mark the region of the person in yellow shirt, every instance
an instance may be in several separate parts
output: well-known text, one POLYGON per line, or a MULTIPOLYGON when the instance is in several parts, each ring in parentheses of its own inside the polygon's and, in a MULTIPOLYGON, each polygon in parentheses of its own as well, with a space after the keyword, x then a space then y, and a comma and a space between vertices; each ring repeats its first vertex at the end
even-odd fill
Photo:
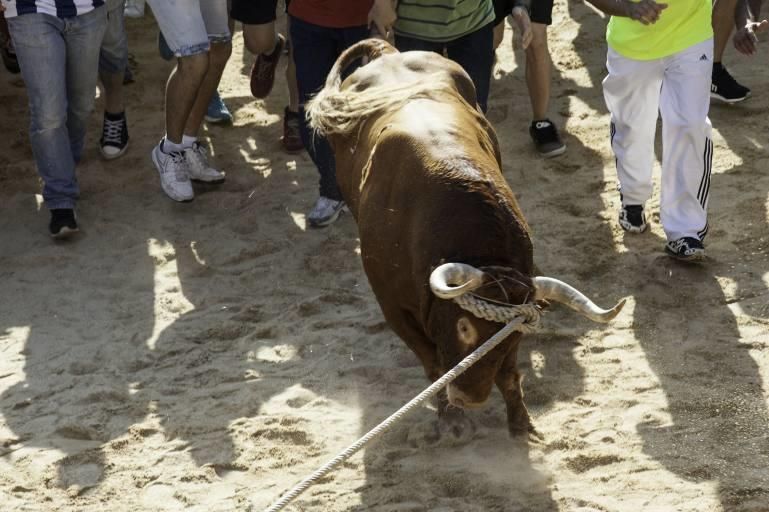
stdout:
POLYGON ((655 157, 654 144, 657 119, 661 114, 663 151, 660 192, 660 219, 667 238, 665 250, 669 256, 686 261, 702 261, 705 256, 703 241, 708 231, 707 212, 713 149, 711 126, 708 116, 714 45, 711 21, 711 0, 676 0, 666 4, 648 0, 588 0, 611 17, 607 29, 607 75, 603 82, 604 97, 611 116, 611 143, 616 159, 621 201, 618 224, 629 233, 642 233, 648 227, 645 204, 652 194, 652 169, 655 157))

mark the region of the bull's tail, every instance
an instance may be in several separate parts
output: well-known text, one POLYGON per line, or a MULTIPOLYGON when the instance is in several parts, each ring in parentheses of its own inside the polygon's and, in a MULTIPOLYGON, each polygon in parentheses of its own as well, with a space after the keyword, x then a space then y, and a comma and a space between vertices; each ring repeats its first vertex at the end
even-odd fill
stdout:
POLYGON ((323 89, 316 94, 307 104, 305 108, 310 127, 316 132, 322 135, 337 133, 342 134, 350 132, 362 116, 371 113, 370 109, 361 110, 358 102, 351 103, 351 97, 341 91, 342 77, 344 71, 358 59, 370 61, 390 53, 397 53, 397 50, 384 40, 378 39, 366 39, 355 44, 344 51, 337 60, 328 75, 323 89))

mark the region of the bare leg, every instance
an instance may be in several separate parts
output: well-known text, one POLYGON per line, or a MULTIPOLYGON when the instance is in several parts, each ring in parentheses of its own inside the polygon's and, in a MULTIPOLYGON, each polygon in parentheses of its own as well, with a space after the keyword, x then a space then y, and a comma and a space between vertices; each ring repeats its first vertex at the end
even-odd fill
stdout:
POLYGON ((103 85, 105 94, 105 111, 110 114, 120 114, 124 112, 123 84, 124 72, 112 73, 100 72, 100 79, 103 85))
POLYGON ((231 43, 212 43, 209 54, 207 70, 201 82, 184 128, 184 135, 196 137, 210 101, 219 84, 222 75, 227 62, 230 56, 232 48, 231 43))
POLYGON ((720 63, 734 26, 735 20, 734 16, 737 0, 715 0, 713 4, 712 24, 714 35, 714 62, 720 63))
POLYGON ((526 80, 532 108, 533 120, 541 120, 547 118, 550 97, 551 69, 552 65, 547 42, 547 25, 532 22, 533 39, 526 51, 526 80))
POLYGON ((494 50, 496 50, 502 42, 504 37, 505 24, 503 19, 503 21, 494 27, 493 46, 494 50))
POLYGON ((177 65, 171 73, 166 86, 166 131, 169 141, 176 144, 181 144, 185 127, 198 94, 199 89, 208 69, 209 57, 207 52, 177 59, 177 65))
POLYGON ((265 54, 270 54, 275 48, 277 39, 276 37, 275 22, 265 23, 267 24, 253 25, 243 24, 243 35, 246 48, 254 55, 265 54))
MULTIPOLYGON (((285 75, 289 94, 289 99, 288 110, 292 112, 298 112, 299 96, 296 78, 296 69, 293 57, 293 48, 290 47, 290 51, 285 75)), ((287 22, 287 34, 290 34, 290 19, 287 22)))

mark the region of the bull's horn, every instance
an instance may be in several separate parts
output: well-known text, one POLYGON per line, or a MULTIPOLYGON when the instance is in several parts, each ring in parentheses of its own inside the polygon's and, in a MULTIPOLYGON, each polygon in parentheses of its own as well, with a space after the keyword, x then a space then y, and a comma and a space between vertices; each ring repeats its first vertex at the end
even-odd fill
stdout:
POLYGON ((434 294, 439 297, 445 299, 451 299, 478 288, 483 284, 483 277, 484 273, 480 270, 470 265, 459 263, 446 263, 438 267, 431 273, 430 280, 430 286, 434 294))
POLYGON ((605 310, 599 307, 578 290, 568 284, 556 279, 547 277, 535 277, 532 279, 535 289, 535 299, 540 300, 550 300, 564 304, 570 307, 591 320, 602 323, 608 322, 618 315, 625 303, 625 299, 622 300, 611 309, 605 310))

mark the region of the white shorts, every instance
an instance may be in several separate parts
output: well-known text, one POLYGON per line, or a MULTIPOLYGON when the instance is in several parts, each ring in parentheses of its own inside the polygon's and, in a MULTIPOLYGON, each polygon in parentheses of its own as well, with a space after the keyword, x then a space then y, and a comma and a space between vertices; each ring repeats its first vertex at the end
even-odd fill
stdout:
POLYGON ((147 0, 151 7, 154 16, 169 47, 177 58, 208 52, 211 43, 227 43, 231 41, 231 35, 228 24, 228 13, 227 0, 147 0))

